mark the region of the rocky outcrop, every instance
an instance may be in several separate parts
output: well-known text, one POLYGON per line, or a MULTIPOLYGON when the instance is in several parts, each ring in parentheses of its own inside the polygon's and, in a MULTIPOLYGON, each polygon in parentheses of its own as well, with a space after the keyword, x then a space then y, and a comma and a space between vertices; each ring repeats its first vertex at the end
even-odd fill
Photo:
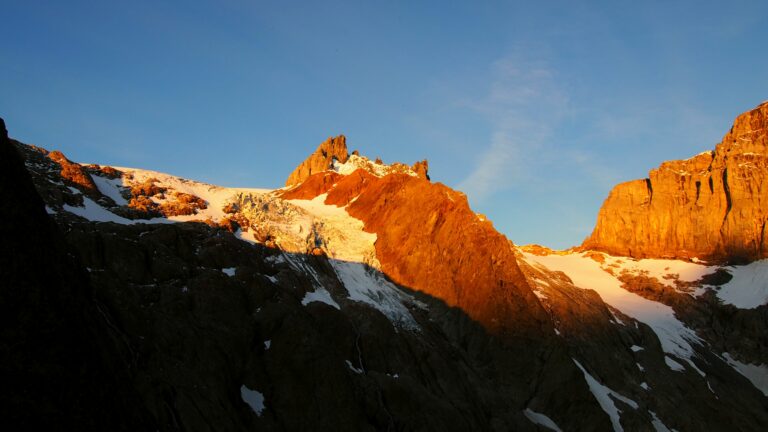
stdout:
POLYGON ((332 165, 335 160, 341 163, 345 163, 348 157, 348 152, 346 144, 346 138, 343 134, 336 137, 330 137, 319 146, 314 153, 304 161, 291 173, 286 181, 286 186, 295 185, 301 183, 307 178, 313 174, 328 170, 332 165))
POLYGON ((424 179, 429 180, 427 160, 418 161, 411 166, 398 162, 386 164, 378 157, 373 161, 359 154, 356 150, 349 155, 347 151, 346 140, 344 134, 334 138, 329 138, 318 147, 316 151, 303 162, 291 173, 286 182, 285 186, 295 186, 302 183, 315 174, 328 171, 333 171, 347 176, 360 168, 378 177, 382 177, 391 174, 406 174, 424 179))
POLYGON ((429 166, 427 159, 421 161, 415 162, 411 169, 415 172, 417 176, 425 179, 430 180, 428 173, 429 166))
MULTIPOLYGON (((130 188, 130 193, 131 197, 128 203, 128 208, 136 211, 143 218, 195 215, 199 210, 203 210, 207 208, 207 203, 201 198, 191 194, 177 191, 170 191, 166 188, 158 185, 159 180, 153 178, 149 178, 142 182, 134 184, 130 188)), ((132 216, 130 213, 124 212, 128 217, 132 216)))
POLYGON ((50 159, 60 165, 61 169, 60 174, 63 180, 71 183, 87 195, 97 198, 101 196, 100 192, 88 172, 79 164, 72 162, 68 159, 59 151, 54 151, 47 154, 50 159))
POLYGON ((699 258, 714 261, 742 262, 768 257, 768 243, 766 239, 766 222, 768 218, 768 101, 737 117, 731 129, 713 151, 705 152, 686 160, 665 162, 650 172, 649 178, 619 184, 610 193, 600 210, 594 232, 583 243, 582 248, 601 250, 612 254, 637 257, 699 258))

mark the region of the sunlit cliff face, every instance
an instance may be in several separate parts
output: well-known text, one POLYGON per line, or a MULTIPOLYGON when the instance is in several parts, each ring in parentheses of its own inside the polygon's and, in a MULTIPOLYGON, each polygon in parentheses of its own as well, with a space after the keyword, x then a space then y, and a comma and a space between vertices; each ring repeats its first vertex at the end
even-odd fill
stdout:
POLYGON ((345 208, 348 214, 362 221, 366 230, 376 234, 376 256, 381 264, 381 270, 396 283, 434 296, 443 300, 449 305, 459 307, 490 330, 496 332, 552 332, 549 321, 518 268, 510 242, 493 229, 492 225, 471 211, 464 195, 440 184, 436 184, 417 176, 397 173, 378 177, 361 169, 347 176, 319 174, 309 178, 301 185, 284 193, 285 198, 310 198, 320 193, 328 193, 324 203, 345 208))
POLYGON ((696 258, 721 262, 745 262, 768 257, 768 244, 765 240, 768 215, 768 102, 737 117, 731 129, 713 151, 707 151, 686 160, 664 162, 659 168, 651 170, 649 178, 622 183, 613 189, 600 210, 596 226, 592 234, 584 243, 585 248, 602 250, 613 254, 637 257, 670 258, 696 258))

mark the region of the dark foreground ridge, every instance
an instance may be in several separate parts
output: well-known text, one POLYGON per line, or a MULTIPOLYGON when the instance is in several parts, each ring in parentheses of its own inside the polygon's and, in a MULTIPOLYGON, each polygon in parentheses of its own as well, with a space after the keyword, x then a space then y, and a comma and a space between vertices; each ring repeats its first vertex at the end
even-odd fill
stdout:
POLYGON ((109 332, 109 316, 93 297, 88 276, 84 268, 72 254, 62 235, 48 215, 19 154, 8 138, 4 121, 0 118, 0 235, 3 244, 0 250, 0 333, 0 378, 3 388, 0 394, 3 427, 9 430, 42 430, 54 425, 61 430, 151 430, 155 425, 132 384, 127 360, 115 345, 118 341, 109 332))

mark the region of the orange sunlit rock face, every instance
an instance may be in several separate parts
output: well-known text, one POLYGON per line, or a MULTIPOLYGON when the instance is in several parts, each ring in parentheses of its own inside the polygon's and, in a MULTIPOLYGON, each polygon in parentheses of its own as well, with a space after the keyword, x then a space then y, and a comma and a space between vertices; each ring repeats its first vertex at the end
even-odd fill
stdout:
POLYGON ((95 184, 90 176, 80 164, 74 163, 67 159, 64 154, 58 151, 54 151, 47 154, 50 159, 57 163, 61 166, 61 177, 79 186, 89 195, 100 195, 95 184))
POLYGON ((311 175, 328 170, 332 164, 334 159, 343 164, 348 158, 348 152, 346 144, 346 139, 344 135, 329 138, 318 147, 314 153, 297 167, 289 176, 285 184, 289 186, 301 183, 311 175))
POLYGON ((610 193, 600 210, 596 226, 592 234, 583 244, 583 248, 598 249, 614 254, 636 257, 652 257, 699 258, 716 261, 745 261, 768 257, 768 244, 765 240, 768 215, 768 101, 754 109, 739 116, 733 126, 713 152, 706 152, 686 160, 670 161, 651 171, 648 179, 631 181, 617 185, 610 193))
POLYGON ((175 191, 169 191, 168 188, 158 185, 159 180, 155 178, 149 178, 143 182, 132 185, 130 189, 131 198, 128 203, 128 207, 141 213, 143 217, 164 217, 188 215, 193 215, 197 214, 199 210, 203 210, 207 208, 206 201, 197 196, 191 194, 175 191), (152 199, 158 199, 163 201, 159 203, 152 199))
POLYGON ((314 175, 308 178, 298 187, 294 188, 282 193, 282 197, 286 199, 304 199, 309 200, 328 191, 339 179, 344 177, 336 172, 326 171, 314 175))
POLYGON ((383 272, 397 283, 442 299, 449 305, 459 307, 493 333, 500 334, 535 336, 551 335, 553 331, 548 316, 531 290, 517 264, 510 242, 502 235, 495 231, 490 223, 481 219, 470 209, 465 195, 438 183, 430 183, 427 179, 401 174, 392 174, 379 178, 361 169, 348 176, 339 176, 333 173, 322 173, 311 176, 301 185, 282 196, 289 199, 310 199, 327 191, 326 204, 346 206, 350 215, 363 221, 366 231, 377 233, 376 252, 383 272))
POLYGON ((422 160, 422 161, 415 162, 411 168, 419 177, 429 180, 430 179, 428 173, 429 166, 427 160, 422 160))

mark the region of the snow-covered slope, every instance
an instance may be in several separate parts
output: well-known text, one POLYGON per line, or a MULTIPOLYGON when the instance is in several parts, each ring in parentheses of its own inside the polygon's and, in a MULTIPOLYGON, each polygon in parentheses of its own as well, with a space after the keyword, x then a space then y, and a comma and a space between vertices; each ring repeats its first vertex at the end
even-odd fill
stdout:
POLYGON ((690 359, 694 354, 693 344, 700 344, 700 338, 675 317, 674 312, 671 307, 646 299, 623 288, 621 282, 604 268, 605 264, 601 264, 592 258, 587 253, 559 254, 553 254, 542 256, 524 253, 525 260, 539 264, 551 270, 564 272, 577 287, 592 289, 598 292, 605 303, 617 309, 628 316, 649 325, 656 333, 665 352, 688 362, 692 367, 697 368, 690 359))
POLYGON ((336 160, 333 161, 332 170, 340 174, 345 175, 351 174, 357 170, 362 169, 378 177, 382 177, 391 173, 398 172, 417 177, 417 173, 407 166, 402 164, 395 164, 389 165, 372 161, 365 157, 353 154, 349 156, 346 162, 342 163, 336 160))
POLYGON ((768 260, 759 260, 743 266, 731 266, 726 269, 733 275, 733 279, 724 285, 717 291, 717 295, 726 303, 740 308, 751 309, 768 303, 768 260))
MULTIPOLYGON (((205 220, 209 218, 217 222, 226 215, 224 211, 225 206, 232 201, 233 197, 239 193, 260 195, 272 192, 272 189, 246 188, 237 188, 223 187, 186 179, 167 174, 154 171, 131 168, 113 167, 123 173, 122 178, 110 182, 118 188, 142 183, 150 179, 158 179, 157 185, 166 187, 170 190, 196 196, 208 202, 207 208, 199 211, 197 215, 180 215, 167 217, 170 219, 176 221, 205 220)), ((163 199, 154 199, 159 203, 163 199)))
MULTIPOLYGON (((533 249, 522 247, 521 256, 529 263, 549 270, 563 272, 577 287, 595 290, 605 303, 626 315, 650 326, 656 334, 665 353, 670 354, 664 358, 667 366, 674 371, 682 371, 686 368, 675 360, 682 360, 703 377, 706 376, 692 360, 696 355, 695 346, 707 346, 706 342, 699 337, 694 330, 688 327, 677 317, 673 308, 662 303, 648 299, 627 290, 619 277, 623 275, 652 277, 663 285, 689 295, 699 296, 708 291, 714 292, 724 303, 743 308, 754 308, 765 304, 768 299, 768 261, 762 260, 743 266, 730 266, 725 269, 735 277, 720 287, 703 285, 695 282, 724 268, 697 262, 660 259, 636 259, 612 256, 601 252, 589 251, 571 251, 544 253, 532 253, 533 249), (690 285, 696 286, 693 290, 684 288, 690 285)), ((768 395, 768 365, 744 363, 734 359, 728 352, 715 354, 752 382, 755 387, 768 395)), ((632 346, 633 351, 639 351, 644 347, 632 346)), ((537 291, 539 298, 546 298, 545 294, 537 291)))
POLYGON ((327 194, 322 194, 311 200, 288 200, 287 202, 304 210, 313 220, 312 228, 320 235, 321 241, 318 246, 322 246, 330 257, 340 260, 353 262, 364 263, 376 268, 380 267, 375 255, 374 245, 377 238, 376 234, 365 232, 363 228, 363 222, 350 216, 344 208, 325 204, 327 194))
MULTIPOLYGON (((234 234, 242 240, 259 243, 261 238, 269 238, 275 246, 287 253, 314 253, 318 250, 333 259, 332 264, 339 280, 348 291, 348 300, 365 303, 381 312, 401 328, 417 331, 418 327, 405 304, 418 305, 412 297, 402 292, 379 272, 380 265, 375 250, 376 234, 364 231, 362 221, 350 216, 344 208, 325 204, 326 193, 311 200, 285 200, 280 197, 279 190, 222 187, 186 179, 154 171, 118 167, 121 176, 113 179, 92 174, 99 191, 120 206, 127 206, 129 202, 125 196, 132 187, 150 182, 166 191, 150 198, 157 204, 172 203, 177 193, 186 194, 203 199, 206 205, 191 215, 169 215, 147 219, 129 219, 113 212, 83 195, 83 206, 64 205, 63 210, 92 221, 123 224, 204 221, 217 224, 236 214, 238 222, 247 222, 234 234)), ((306 293, 304 305, 317 301, 339 308, 339 304, 318 280, 314 292, 306 293)), ((303 265, 300 258, 285 255, 286 260, 300 271, 310 272, 312 267, 303 265)), ((368 161, 355 155, 354 161, 368 161)))

